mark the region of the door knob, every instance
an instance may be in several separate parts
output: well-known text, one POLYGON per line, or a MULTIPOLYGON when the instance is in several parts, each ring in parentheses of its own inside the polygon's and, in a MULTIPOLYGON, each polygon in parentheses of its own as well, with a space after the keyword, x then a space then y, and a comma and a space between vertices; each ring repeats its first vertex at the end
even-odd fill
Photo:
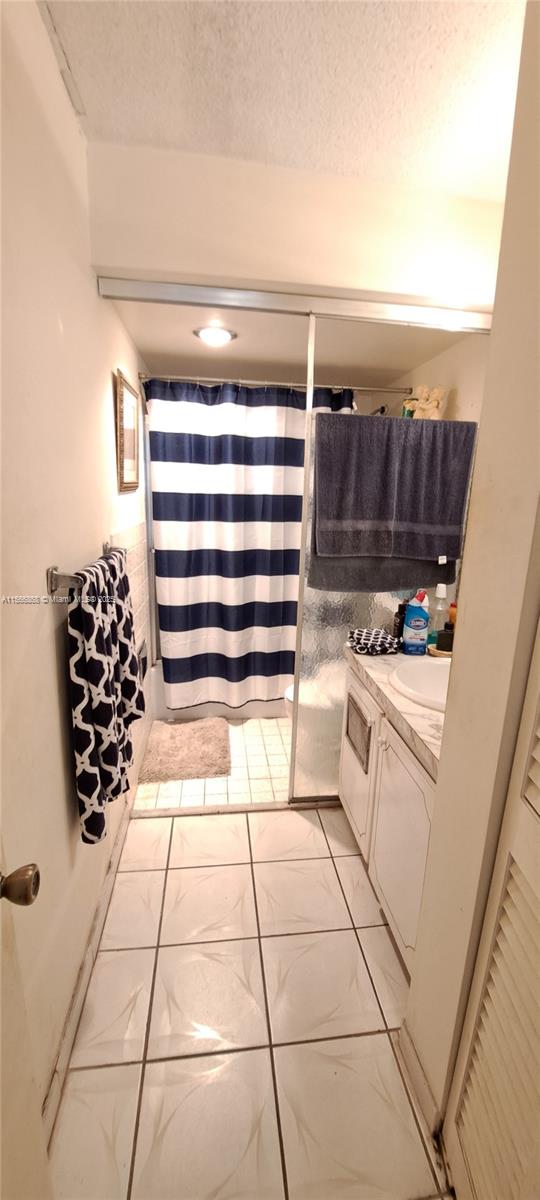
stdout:
POLYGON ((36 900, 40 886, 40 872, 37 864, 31 863, 20 867, 6 876, 0 873, 0 898, 5 898, 15 904, 25 906, 31 905, 36 900))

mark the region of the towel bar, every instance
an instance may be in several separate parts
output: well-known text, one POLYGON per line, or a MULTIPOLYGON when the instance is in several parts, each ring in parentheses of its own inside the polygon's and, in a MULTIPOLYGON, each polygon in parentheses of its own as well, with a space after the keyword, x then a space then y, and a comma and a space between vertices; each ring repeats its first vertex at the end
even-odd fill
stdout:
MULTIPOLYGON (((69 588, 79 588, 82 584, 82 579, 79 574, 73 573, 72 574, 60 572, 57 566, 48 567, 46 572, 47 586, 47 591, 49 595, 53 595, 60 590, 69 590, 69 588)), ((103 542, 103 556, 115 550, 128 554, 126 548, 112 545, 108 542, 103 542)))
POLYGON ((80 576, 76 574, 69 574, 60 572, 57 566, 48 567, 46 572, 47 584, 47 591, 49 595, 54 595, 57 591, 72 588, 79 588, 82 584, 82 580, 80 576))

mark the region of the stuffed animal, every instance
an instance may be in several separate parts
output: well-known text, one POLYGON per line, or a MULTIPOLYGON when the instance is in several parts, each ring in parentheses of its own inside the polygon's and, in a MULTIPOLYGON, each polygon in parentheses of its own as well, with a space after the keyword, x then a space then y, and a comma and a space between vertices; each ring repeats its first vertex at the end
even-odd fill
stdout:
POLYGON ((437 420, 442 418, 446 401, 446 392, 441 386, 430 389, 423 385, 416 388, 414 396, 404 401, 403 415, 419 419, 437 420))

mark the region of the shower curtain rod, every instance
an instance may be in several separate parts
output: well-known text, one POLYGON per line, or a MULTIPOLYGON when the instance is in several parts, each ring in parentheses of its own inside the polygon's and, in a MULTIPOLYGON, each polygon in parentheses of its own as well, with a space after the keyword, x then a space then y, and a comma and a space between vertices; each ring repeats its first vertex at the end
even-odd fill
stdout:
MULTIPOLYGON (((307 391, 306 384, 280 381, 238 379, 205 377, 190 375, 148 375, 139 373, 139 381, 143 383, 153 378, 163 382, 184 382, 208 384, 216 384, 229 383, 249 387, 262 387, 266 386, 292 388, 301 391, 307 391)), ((336 385, 318 383, 313 386, 334 390, 350 390, 374 395, 387 394, 393 394, 408 395, 412 394, 412 387, 370 387, 340 384, 336 385)))

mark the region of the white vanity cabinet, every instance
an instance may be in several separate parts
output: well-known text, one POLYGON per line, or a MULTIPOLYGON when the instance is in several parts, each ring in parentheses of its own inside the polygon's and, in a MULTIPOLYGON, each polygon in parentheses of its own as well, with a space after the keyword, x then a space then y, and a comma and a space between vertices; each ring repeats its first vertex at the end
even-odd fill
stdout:
POLYGON ((389 925, 408 970, 412 970, 429 844, 435 787, 434 783, 387 720, 383 718, 380 728, 376 785, 374 795, 372 830, 368 870, 389 925))
POLYGON ((378 745, 383 712, 350 670, 347 673, 347 688, 344 710, 340 762, 339 785, 339 795, 364 858, 368 860, 372 813, 377 771, 378 745))

